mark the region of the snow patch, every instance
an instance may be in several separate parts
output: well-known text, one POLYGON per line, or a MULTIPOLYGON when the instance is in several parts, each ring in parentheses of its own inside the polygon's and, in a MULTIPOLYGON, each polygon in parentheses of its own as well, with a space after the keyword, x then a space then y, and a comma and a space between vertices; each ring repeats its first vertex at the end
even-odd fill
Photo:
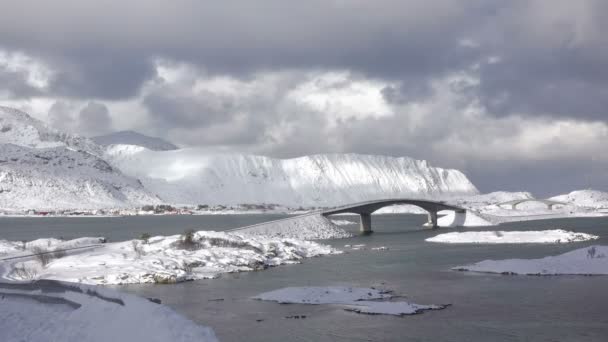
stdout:
POLYGON ((442 305, 421 305, 407 302, 379 301, 377 300, 389 300, 395 297, 389 292, 371 288, 342 287, 338 286, 331 286, 329 287, 289 287, 260 294, 252 298, 267 301, 274 301, 283 304, 309 304, 313 305, 330 304, 346 306, 345 310, 368 314, 407 315, 419 313, 424 310, 433 310, 446 308, 442 305))
POLYGON ((556 256, 549 256, 538 259, 522 259, 488 260, 482 261, 471 265, 454 267, 453 270, 489 273, 530 275, 608 275, 608 246, 597 245, 578 249, 556 256))
POLYGON ((427 242, 448 243, 467 243, 490 244, 509 244, 532 243, 541 243, 546 244, 563 243, 580 242, 598 239, 599 236, 583 233, 579 233, 557 229, 555 230, 531 231, 481 231, 459 232, 454 232, 442 234, 426 239, 427 242))
POLYGON ((335 225, 339 226, 348 225, 355 225, 358 223, 352 221, 346 220, 332 219, 331 222, 335 225))
POLYGON ((487 226, 491 226, 495 225, 495 224, 484 218, 479 214, 475 213, 471 210, 467 210, 463 213, 459 213, 452 211, 445 211, 440 213, 445 213, 445 215, 439 217, 437 222, 439 227, 470 227, 487 226))

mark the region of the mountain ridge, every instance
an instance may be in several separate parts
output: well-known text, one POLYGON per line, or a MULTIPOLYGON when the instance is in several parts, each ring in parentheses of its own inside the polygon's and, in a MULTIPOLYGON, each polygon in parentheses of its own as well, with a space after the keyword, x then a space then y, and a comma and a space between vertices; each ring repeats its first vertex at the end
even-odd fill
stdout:
POLYGON ((429 197, 478 194, 478 190, 463 173, 457 170, 432 167, 428 162, 406 157, 394 157, 352 154, 321 154, 285 159, 279 159, 255 155, 210 153, 194 148, 171 151, 156 151, 125 145, 114 145, 107 149, 105 157, 127 174, 140 179, 144 185, 169 202, 179 203, 229 204, 252 203, 270 203, 307 206, 328 206, 373 199, 393 197, 429 197))
POLYGON ((132 145, 141 146, 149 149, 159 151, 176 150, 179 148, 172 143, 163 139, 146 135, 130 130, 113 132, 109 134, 92 137, 91 140, 98 144, 103 146, 116 145, 132 145))

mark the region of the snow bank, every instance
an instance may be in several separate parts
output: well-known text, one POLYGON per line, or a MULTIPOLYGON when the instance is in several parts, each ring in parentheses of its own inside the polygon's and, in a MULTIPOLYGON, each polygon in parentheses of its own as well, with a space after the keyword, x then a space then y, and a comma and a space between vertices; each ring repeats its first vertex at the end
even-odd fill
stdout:
POLYGON ((333 224, 338 226, 349 225, 355 225, 359 223, 353 221, 347 220, 331 219, 333 220, 330 220, 333 224))
POLYGON ((266 236, 274 238, 290 238, 307 240, 333 239, 350 237, 353 235, 337 227, 327 218, 317 213, 313 213, 280 220, 263 223, 246 227, 236 229, 231 231, 252 236, 266 236))
POLYGON ((439 305, 422 305, 405 302, 400 302, 378 301, 376 300, 388 300, 394 297, 390 292, 369 288, 337 287, 287 287, 258 295, 252 298, 267 301, 275 301, 279 303, 312 304, 312 305, 327 304, 334 304, 347 306, 346 310, 360 313, 371 314, 406 315, 419 313, 424 310, 432 310, 445 308, 445 306, 439 305))
POLYGON ((457 213, 453 211, 445 211, 445 215, 438 218, 438 226, 443 227, 466 227, 487 226, 491 226, 495 225, 494 223, 469 210, 468 210, 463 213, 457 213))
POLYGON ((550 256, 539 259, 517 259, 495 260, 487 260, 470 265, 454 267, 453 270, 507 274, 538 275, 608 275, 608 246, 603 246, 597 245, 574 250, 557 256, 550 256))
POLYGON ((565 243, 578 242, 598 239, 598 236, 584 233, 579 233, 558 229, 556 230, 532 231, 481 231, 459 232, 454 232, 442 234, 426 239, 427 242, 448 243, 469 243, 492 244, 506 244, 529 243, 565 243))
POLYGON ((461 207, 470 208, 478 208, 490 205, 495 205, 497 204, 515 200, 530 199, 534 198, 532 194, 528 192, 512 192, 498 191, 485 194, 472 195, 459 197, 449 200, 450 203, 461 207))
POLYGON ((135 296, 103 288, 47 281, 21 284, 0 283, 0 341, 26 341, 35 342, 58 341, 71 342, 142 341, 152 342, 157 341, 218 341, 211 328, 198 325, 178 314, 169 308, 135 296))
POLYGON ((12 280, 51 279, 90 284, 166 283, 173 283, 188 280, 218 277, 220 273, 260 270, 268 267, 299 262, 305 258, 330 254, 339 252, 326 245, 295 239, 246 236, 232 233, 200 231, 190 234, 152 237, 147 240, 135 240, 104 244, 92 249, 81 250, 65 256, 61 255, 48 261, 44 266, 38 258, 20 259, 4 265, 3 277, 12 280))
POLYGON ((106 239, 102 237, 85 237, 66 241, 61 239, 49 238, 43 238, 27 242, 17 241, 0 240, 0 256, 4 256, 10 254, 21 253, 25 254, 44 251, 64 250, 67 249, 101 244, 106 242, 106 239))

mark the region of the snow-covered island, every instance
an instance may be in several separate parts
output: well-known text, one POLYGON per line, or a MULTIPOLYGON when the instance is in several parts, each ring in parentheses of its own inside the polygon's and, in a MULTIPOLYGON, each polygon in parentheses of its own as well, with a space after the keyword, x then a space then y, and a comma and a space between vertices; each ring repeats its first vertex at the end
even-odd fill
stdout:
POLYGON ((471 265, 454 267, 453 270, 489 273, 531 275, 608 275, 608 246, 597 245, 578 249, 559 255, 546 257, 538 259, 522 259, 488 260, 482 261, 471 265))
POLYGON ((586 241, 598 239, 599 236, 584 233, 580 233, 558 229, 553 230, 533 231, 481 231, 455 232, 445 233, 426 239, 427 242, 459 244, 471 243, 476 244, 508 244, 531 243, 554 244, 586 241))
POLYGON ((327 287, 292 287, 284 288, 260 294, 254 297, 254 299, 269 301, 274 301, 283 304, 299 304, 318 305, 327 304, 343 306, 348 311, 366 314, 407 315, 420 313, 426 310, 435 310, 444 309, 447 305, 423 305, 402 301, 388 301, 396 297, 389 291, 385 291, 372 288, 363 288, 332 286, 327 287))
POLYGON ((97 238, 85 238, 65 242, 55 239, 40 239, 26 244, 19 242, 0 241, 0 276, 5 279, 16 281, 50 279, 89 284, 171 283, 199 279, 214 278, 222 273, 258 270, 274 266, 297 263, 306 258, 341 253, 331 247, 314 242, 287 238, 276 238, 224 232, 200 231, 198 232, 187 232, 181 235, 151 237, 143 235, 141 239, 112 243, 103 243, 97 238))

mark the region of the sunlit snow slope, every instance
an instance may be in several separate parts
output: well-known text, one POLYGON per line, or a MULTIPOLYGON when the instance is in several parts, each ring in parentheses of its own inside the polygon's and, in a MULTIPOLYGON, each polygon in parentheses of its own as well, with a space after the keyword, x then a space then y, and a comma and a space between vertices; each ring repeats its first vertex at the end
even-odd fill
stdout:
POLYGON ((185 149, 173 151, 153 151, 134 145, 113 145, 106 152, 106 159, 129 175, 139 178, 147 188, 168 202, 177 203, 231 204, 248 203, 275 203, 287 205, 316 206, 327 206, 382 198, 401 197, 434 197, 448 195, 477 194, 477 189, 461 171, 431 167, 427 162, 406 158, 350 154, 314 155, 291 159, 276 159, 260 156, 233 154, 210 154, 198 149, 185 149))

